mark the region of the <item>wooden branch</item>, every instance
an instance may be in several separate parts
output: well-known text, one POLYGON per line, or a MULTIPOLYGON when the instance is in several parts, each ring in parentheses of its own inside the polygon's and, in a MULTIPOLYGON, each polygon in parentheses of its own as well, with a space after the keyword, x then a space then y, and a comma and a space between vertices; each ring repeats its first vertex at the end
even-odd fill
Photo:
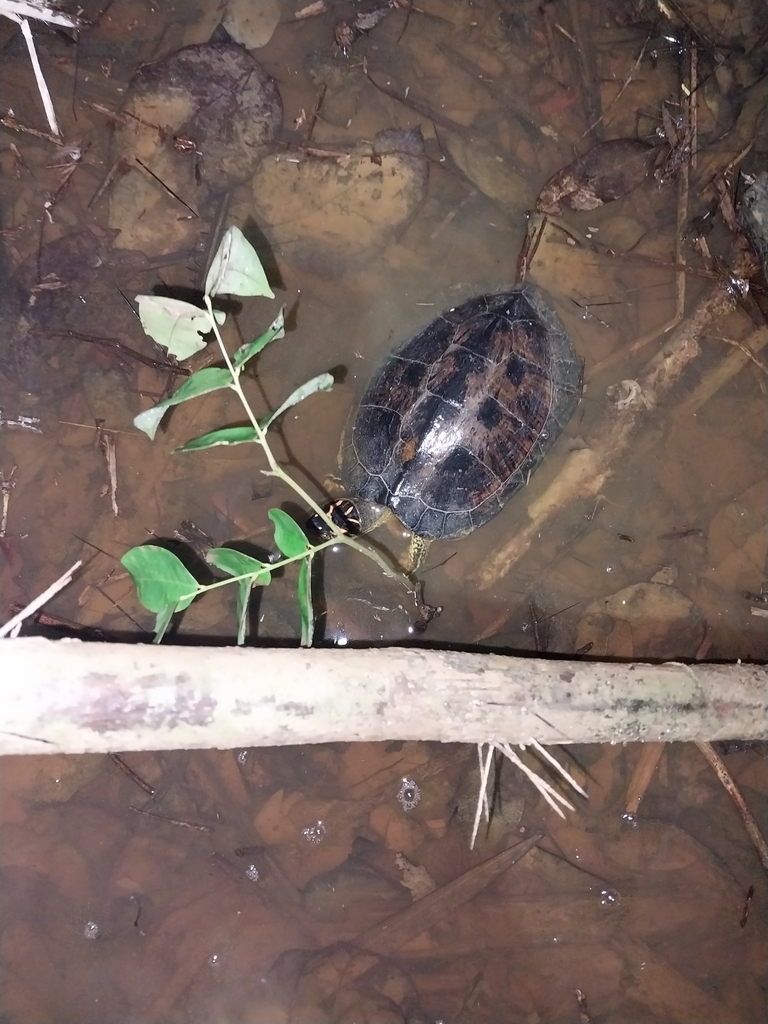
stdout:
POLYGON ((619 664, 393 648, 364 650, 172 647, 21 638, 1 641, 0 754, 65 753, 263 746, 341 741, 422 740, 475 743, 497 738, 516 745, 536 739, 542 744, 768 738, 768 669, 754 665, 619 664))

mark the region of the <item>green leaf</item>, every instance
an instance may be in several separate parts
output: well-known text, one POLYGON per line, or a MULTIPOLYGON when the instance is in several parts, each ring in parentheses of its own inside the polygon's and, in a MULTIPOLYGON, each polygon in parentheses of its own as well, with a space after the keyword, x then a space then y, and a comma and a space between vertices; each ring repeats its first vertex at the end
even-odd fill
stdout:
POLYGON ((295 557, 308 550, 310 546, 307 538, 296 522, 281 509, 274 508, 268 511, 268 515, 274 525, 274 534, 275 544, 286 557, 295 557))
MULTIPOLYGON (((179 299, 153 295, 140 295, 135 297, 139 307, 139 316, 144 330, 160 345, 166 348, 170 354, 182 361, 205 347, 202 336, 214 329, 209 312, 179 299)), ((216 309, 213 314, 217 323, 222 324, 226 318, 226 314, 216 309)))
POLYGON ((268 585, 271 581, 271 574, 266 564, 250 556, 231 548, 215 548, 209 550, 206 556, 207 561, 229 575, 234 576, 242 576, 246 574, 253 574, 247 579, 241 579, 238 584, 237 610, 236 611, 238 626, 237 645, 243 645, 245 641, 248 605, 252 587, 256 585, 268 585))
POLYGON ((151 408, 137 415, 134 419, 134 425, 153 439, 161 421, 167 409, 182 402, 229 386, 232 382, 231 372, 227 368, 208 367, 194 373, 178 388, 174 395, 151 408))
POLYGON ((238 348, 232 356, 233 365, 238 368, 244 365, 252 358, 260 352, 273 340, 284 337, 284 307, 264 334, 257 339, 238 348))
POLYGON ((189 441, 184 444, 173 449, 173 453, 203 450, 217 446, 235 445, 255 441, 256 433, 253 427, 245 426, 222 428, 198 437, 189 441))
POLYGON ((266 431, 273 422, 288 409, 297 404, 318 391, 329 391, 335 382, 332 374, 324 373, 310 380, 298 388, 282 403, 280 407, 260 422, 261 430, 266 431))
POLYGON ((213 548, 208 551, 205 560, 230 576, 243 576, 249 574, 254 576, 253 583, 266 586, 271 582, 271 573, 268 565, 246 554, 231 548, 213 548))
POLYGON ((258 255, 237 226, 230 226, 223 236, 207 276, 205 286, 205 295, 212 296, 224 294, 247 296, 262 296, 274 298, 258 255))
POLYGON ((168 605, 160 610, 156 615, 154 635, 153 640, 153 644, 159 644, 162 640, 170 624, 173 615, 177 609, 174 605, 168 605))
POLYGON ((237 639, 237 645, 241 647, 245 643, 247 624, 247 617, 249 601, 252 588, 252 581, 248 580, 241 580, 238 585, 238 592, 236 610, 236 614, 238 626, 237 639))
POLYGON ((121 562, 133 579, 140 602, 150 611, 159 613, 170 606, 173 611, 182 610, 188 606, 200 590, 199 584, 175 554, 165 548, 154 545, 146 545, 130 549, 123 555, 121 562))
POLYGON ((309 554, 300 564, 298 579, 298 599, 301 621, 301 646, 312 647, 314 632, 314 617, 312 604, 311 581, 311 567, 313 555, 309 554))

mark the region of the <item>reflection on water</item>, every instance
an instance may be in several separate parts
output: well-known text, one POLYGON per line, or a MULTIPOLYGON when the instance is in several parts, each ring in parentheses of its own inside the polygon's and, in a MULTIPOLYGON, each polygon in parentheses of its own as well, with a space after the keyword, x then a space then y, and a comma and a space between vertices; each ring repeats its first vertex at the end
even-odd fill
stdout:
MULTIPOLYGON (((584 362, 584 397, 532 480, 491 523, 460 541, 436 541, 423 572, 427 599, 444 611, 428 625, 423 640, 508 650, 639 658, 764 658, 766 553, 764 283, 734 239, 732 207, 765 146, 759 3, 678 5, 685 21, 673 25, 648 4, 424 1, 370 7, 323 4, 296 20, 301 3, 228 4, 228 31, 247 21, 248 45, 278 88, 284 118, 219 30, 220 4, 151 7, 130 1, 88 6, 78 44, 39 26, 34 31, 67 147, 18 129, 45 126, 19 28, 5 19, 0 77, 13 119, 3 128, 2 461, 9 513, 1 543, 4 619, 79 556, 89 558, 84 576, 47 606, 51 629, 87 629, 118 637, 147 635, 152 624, 116 559, 153 534, 194 552, 238 539, 263 558, 271 549, 270 506, 306 515, 245 446, 174 455, 174 445, 243 416, 221 393, 178 407, 153 444, 132 427, 133 416, 177 387, 181 376, 143 333, 129 301, 141 291, 198 289, 221 226, 237 222, 258 248, 279 298, 245 300, 228 329, 232 346, 260 334, 283 302, 290 311, 287 337, 264 351, 248 391, 259 414, 306 380, 330 368, 339 382, 285 415, 274 448, 317 499, 331 491, 344 424, 382 357, 448 307, 526 278, 546 290, 584 362), (173 80, 142 66, 214 37, 217 63, 173 68, 173 80), (664 387, 649 388, 649 362, 667 358, 690 323, 694 346, 664 387), (95 420, 115 439, 117 517, 95 420), (746 296, 730 298, 725 284, 755 270, 746 296), (619 163, 603 142, 632 138, 619 163)), ((591 800, 561 824, 508 764, 497 781, 493 822, 470 855, 477 755, 470 750, 398 743, 289 750, 125 755, 153 797, 101 757, 8 759, 2 769, 4 1012, 8 1020, 461 1020, 763 1020, 765 875, 720 784, 695 748, 666 748, 644 796, 639 748, 572 750, 591 800), (542 844, 494 877, 492 859, 513 842, 543 832, 542 844), (422 914, 397 916, 431 894, 422 914), (466 875, 467 893, 445 888, 466 875)), ((329 643, 412 640, 418 616, 403 589, 342 548, 322 565, 320 632, 329 643)), ((298 639, 293 579, 286 576, 254 601, 250 636, 265 643, 298 639)), ((235 636, 234 595, 218 589, 184 613, 182 633, 207 639, 235 636)), ((760 750, 730 752, 727 762, 756 814, 766 819, 766 759, 760 750)), ((408 541, 394 523, 376 532, 383 548, 402 556, 408 541)))

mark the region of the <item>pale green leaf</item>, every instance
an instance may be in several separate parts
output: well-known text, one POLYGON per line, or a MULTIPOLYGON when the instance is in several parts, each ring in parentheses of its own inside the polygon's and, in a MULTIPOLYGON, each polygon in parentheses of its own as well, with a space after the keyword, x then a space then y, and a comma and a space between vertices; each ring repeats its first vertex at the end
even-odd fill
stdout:
MULTIPOLYGON (((206 346, 201 336, 213 330, 210 313, 184 301, 168 297, 152 295, 140 295, 135 298, 139 306, 139 316, 144 330, 160 345, 166 348, 170 354, 181 360, 188 358, 206 346)), ((217 323, 222 324, 227 317, 223 311, 216 310, 212 313, 217 323)))
POLYGON ((189 399, 227 387, 232 383, 232 377, 230 372, 227 368, 207 367, 191 375, 177 390, 174 395, 151 408, 137 415, 134 419, 134 425, 148 435, 150 439, 154 439, 158 427, 167 409, 189 399))
POLYGON ((258 256, 239 228, 231 225, 223 236, 207 276, 205 286, 205 295, 212 296, 225 294, 245 296, 262 296, 274 298, 273 294, 258 256))
POLYGON ((333 387, 334 379, 330 373, 323 373, 310 380, 298 388, 272 413, 260 422, 261 430, 266 431, 273 421, 283 414, 286 410, 299 403, 311 395, 319 391, 328 391, 333 387))
POLYGON ((246 637, 249 601, 252 588, 252 581, 247 579, 239 581, 236 608, 236 614, 238 627, 237 636, 237 645, 240 646, 244 645, 246 637))
POLYGON ((177 610, 176 606, 172 605, 168 605, 158 611, 155 621, 155 627, 153 640, 153 644, 159 644, 162 640, 167 630, 173 616, 177 610))
POLYGON ((189 441, 184 444, 173 449, 173 453, 203 450, 217 446, 235 445, 255 441, 256 433, 253 427, 247 426, 238 426, 234 427, 222 428, 198 437, 189 441))
POLYGON ((284 307, 265 333, 257 339, 238 348, 232 357, 233 365, 238 368, 244 365, 272 341, 278 338, 284 337, 284 307))
POLYGON ((232 548, 211 548, 206 555, 206 561, 218 568, 229 576, 244 576, 251 573, 254 577, 253 583, 266 586, 272 581, 269 566, 255 558, 232 548))

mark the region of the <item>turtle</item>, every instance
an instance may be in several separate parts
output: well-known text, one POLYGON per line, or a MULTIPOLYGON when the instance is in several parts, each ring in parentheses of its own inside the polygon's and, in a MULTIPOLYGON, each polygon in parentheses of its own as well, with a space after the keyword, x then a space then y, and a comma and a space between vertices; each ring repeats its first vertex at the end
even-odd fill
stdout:
MULTIPOLYGON (((582 364, 567 332, 544 293, 527 282, 507 291, 479 295, 447 310, 391 353, 376 371, 344 431, 339 458, 343 486, 348 496, 329 503, 324 509, 338 527, 348 533, 367 532, 393 514, 411 534, 406 570, 411 575, 421 566, 431 540, 461 538, 491 520, 529 479, 572 415, 581 395, 582 364)), ((308 522, 322 537, 330 534, 327 526, 317 514, 308 522)))

